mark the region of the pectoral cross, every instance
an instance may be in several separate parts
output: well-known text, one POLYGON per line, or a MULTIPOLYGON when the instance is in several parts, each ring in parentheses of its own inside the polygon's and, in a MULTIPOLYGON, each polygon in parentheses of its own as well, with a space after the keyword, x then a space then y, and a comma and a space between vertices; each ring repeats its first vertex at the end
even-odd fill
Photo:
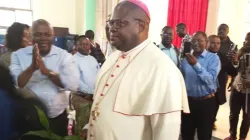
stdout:
POLYGON ((96 106, 92 112, 92 114, 93 120, 97 120, 96 119, 100 114, 100 112, 98 110, 98 106, 96 106))

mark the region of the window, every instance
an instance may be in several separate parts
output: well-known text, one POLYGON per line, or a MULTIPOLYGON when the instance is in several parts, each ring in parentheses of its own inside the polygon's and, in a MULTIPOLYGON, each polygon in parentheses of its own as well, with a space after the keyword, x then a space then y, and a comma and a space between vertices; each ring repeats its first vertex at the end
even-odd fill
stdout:
POLYGON ((5 34, 8 27, 14 22, 19 22, 24 23, 30 25, 32 24, 32 15, 31 4, 31 0, 0 0, 0 15, 1 19, 0 26, 0 34, 5 34))

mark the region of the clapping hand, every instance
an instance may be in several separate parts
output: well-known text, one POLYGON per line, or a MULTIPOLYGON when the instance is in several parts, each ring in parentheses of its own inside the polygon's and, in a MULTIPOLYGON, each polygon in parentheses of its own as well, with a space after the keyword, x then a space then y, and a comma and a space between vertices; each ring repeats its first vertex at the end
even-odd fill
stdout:
POLYGON ((31 67, 33 71, 34 69, 34 71, 39 69, 40 67, 40 55, 38 47, 38 44, 35 44, 33 48, 33 54, 31 67))
POLYGON ((41 55, 40 57, 39 47, 38 49, 38 44, 35 44, 33 50, 33 54, 31 67, 34 71, 40 69, 41 73, 44 75, 49 75, 49 71, 46 67, 43 61, 41 55))

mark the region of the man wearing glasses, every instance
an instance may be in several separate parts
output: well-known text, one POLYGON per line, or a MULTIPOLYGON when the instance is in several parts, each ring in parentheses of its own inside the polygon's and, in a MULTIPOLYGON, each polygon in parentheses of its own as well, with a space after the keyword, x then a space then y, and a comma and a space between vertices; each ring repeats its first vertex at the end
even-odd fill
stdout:
POLYGON ((96 86, 94 94, 94 101, 92 107, 88 133, 88 140, 163 140, 178 140, 180 131, 181 117, 181 111, 189 112, 186 91, 184 81, 181 73, 172 61, 148 39, 148 35, 150 19, 149 12, 146 5, 140 1, 136 0, 130 0, 122 2, 117 5, 111 18, 108 22, 110 29, 110 42, 118 51, 113 52, 108 58, 100 70, 97 77, 96 86))
POLYGON ((178 48, 175 47, 172 43, 174 36, 174 35, 172 27, 168 26, 166 26, 162 29, 161 36, 162 40, 160 45, 158 45, 158 46, 164 53, 170 57, 170 59, 174 62, 177 67, 181 66, 180 65, 179 54, 180 54, 178 48))

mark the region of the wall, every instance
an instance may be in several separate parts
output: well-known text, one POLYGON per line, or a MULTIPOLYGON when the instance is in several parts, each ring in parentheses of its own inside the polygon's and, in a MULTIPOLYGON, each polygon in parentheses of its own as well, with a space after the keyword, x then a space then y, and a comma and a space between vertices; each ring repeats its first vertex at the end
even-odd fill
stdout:
POLYGON ((69 28, 70 33, 73 34, 77 33, 77 27, 79 28, 76 23, 77 22, 76 17, 76 0, 32 0, 33 18, 33 20, 40 19, 44 19, 48 20, 51 24, 52 26, 61 27, 65 27, 69 28))
POLYGON ((224 23, 228 24, 230 29, 229 34, 230 38, 237 44, 241 46, 238 47, 241 47, 242 43, 243 42, 245 37, 244 32, 244 14, 245 8, 247 1, 245 0, 220 0, 220 6, 218 18, 218 25, 222 24, 220 23, 224 23))
POLYGON ((218 33, 217 32, 218 19, 218 15, 220 7, 220 1, 218 0, 209 0, 208 10, 207 19, 206 28, 206 32, 208 36, 214 34, 218 33))
MULTIPOLYGON (((160 34, 163 27, 167 25, 168 6, 168 0, 143 0, 147 5, 148 6, 151 18, 150 28, 149 33, 149 39, 150 37, 151 41, 156 42, 156 44, 159 44, 161 41, 160 34)), ((174 29, 176 28, 174 27, 173 27, 174 29)))
POLYGON ((76 13, 76 34, 82 35, 85 34, 85 25, 84 27, 85 23, 85 11, 84 7, 86 4, 85 5, 85 0, 76 0, 76 9, 75 7, 76 13))
POLYGON ((217 34, 217 30, 218 26, 222 23, 228 24, 229 28, 230 28, 229 35, 230 39, 235 43, 238 44, 238 47, 242 47, 242 44, 245 38, 246 32, 250 31, 249 24, 245 22, 245 17, 249 17, 250 15, 246 15, 247 4, 248 0, 219 0, 221 1, 214 0, 210 0, 209 7, 209 11, 207 24, 207 28, 206 32, 209 34, 217 34))
POLYGON ((93 30, 95 32, 96 16, 96 0, 85 0, 85 7, 84 7, 86 15, 85 16, 85 27, 83 27, 87 30, 93 30))

